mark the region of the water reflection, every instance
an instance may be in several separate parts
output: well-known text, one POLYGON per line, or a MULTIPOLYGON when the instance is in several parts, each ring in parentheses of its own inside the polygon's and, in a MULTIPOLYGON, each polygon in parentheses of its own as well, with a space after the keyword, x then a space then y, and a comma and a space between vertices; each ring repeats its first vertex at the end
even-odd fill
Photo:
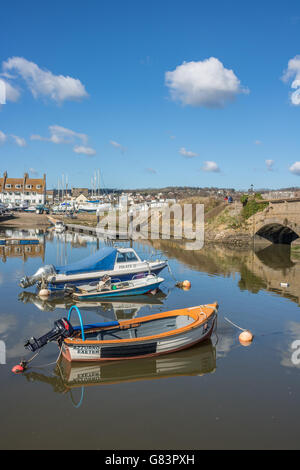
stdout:
MULTIPOLYGON (((206 245, 201 251, 192 251, 184 250, 181 242, 173 240, 154 240, 135 243, 135 248, 146 257, 151 255, 150 251, 154 249, 156 253, 159 252, 170 259, 174 259, 195 270, 217 276, 232 277, 236 274, 240 275, 238 285, 241 290, 247 290, 252 293, 257 293, 262 290, 266 290, 290 299, 299 304, 300 290, 300 259, 292 253, 289 245, 272 245, 262 249, 252 249, 230 248, 219 245, 215 246, 206 245), (282 283, 289 284, 283 288, 282 283)), ((44 260, 46 242, 56 242, 56 261, 61 264, 69 263, 72 256, 72 251, 68 253, 66 247, 75 248, 89 248, 89 252, 94 252, 102 246, 105 242, 92 236, 70 232, 58 234, 51 230, 41 235, 43 236, 39 245, 27 246, 0 246, 0 255, 4 262, 10 257, 17 256, 22 257, 25 262, 31 257, 40 257, 44 260)), ((68 308, 72 301, 42 301, 31 294, 24 293, 19 297, 24 303, 31 302, 42 310, 52 311, 56 308, 68 308)), ((7 230, 7 235, 16 236, 15 232, 7 230)), ((158 305, 163 302, 163 295, 158 303, 158 305)), ((103 301, 100 308, 106 309, 103 301)))
POLYGON ((0 245, 0 257, 3 263, 7 262, 8 258, 21 258, 25 262, 30 258, 41 258, 44 263, 45 256, 46 231, 39 229, 19 229, 7 228, 0 231, 0 238, 16 238, 20 239, 33 238, 38 240, 40 244, 34 245, 16 245, 12 244, 8 245, 0 245))
POLYGON ((45 244, 40 244, 34 245, 16 245, 0 246, 0 257, 3 263, 6 263, 8 258, 22 258, 22 260, 26 262, 30 258, 41 258, 44 263, 45 253, 45 244))
MULTIPOLYGON (((169 258, 174 278, 164 269, 162 290, 169 295, 134 297, 116 301, 84 302, 78 304, 87 323, 113 318, 127 318, 205 303, 217 299, 220 304, 217 330, 212 342, 218 341, 215 347, 211 342, 192 349, 161 357, 101 364, 70 364, 61 359, 57 366, 38 367, 54 362, 58 354, 57 344, 50 344, 30 366, 24 376, 12 377, 11 368, 22 359, 29 359, 32 355, 24 349, 24 338, 43 335, 53 327, 53 321, 66 315, 72 301, 66 298, 42 300, 32 293, 20 291, 17 281, 26 272, 36 272, 42 260, 28 256, 25 261, 16 257, 8 258, 5 265, 1 263, 0 284, 3 291, 0 308, 0 340, 5 341, 7 364, 0 367, 3 432, 0 445, 5 448, 32 448, 36 443, 35 436, 39 436, 38 444, 40 448, 54 447, 85 448, 115 448, 119 442, 126 448, 153 446, 157 448, 184 448, 211 447, 244 448, 251 446, 276 448, 298 446, 297 435, 298 426, 297 411, 300 405, 298 397, 300 363, 295 365, 291 358, 294 353, 293 342, 300 339, 299 309, 295 302, 299 302, 299 260, 287 247, 273 246, 262 250, 232 249, 219 246, 207 246, 199 252, 186 252, 177 241, 158 241, 151 243, 134 242, 134 248, 145 259, 162 254, 169 258), (250 329, 256 336, 251 348, 243 348, 238 341, 239 331, 223 319, 225 315, 240 326, 250 329), (82 410, 77 410, 68 404, 68 417, 60 433, 57 425, 66 410, 63 393, 78 407, 84 399, 82 410), (192 287, 188 292, 174 287, 175 279, 191 279, 192 287), (77 436, 73 433, 80 413, 80 426, 86 431, 77 436), (121 417, 119 426, 114 426, 112 417, 121 417), (26 397, 26 406, 21 409, 15 405, 23 402, 26 397), (99 392, 104 405, 99 408, 99 392), (290 285, 286 288, 281 286, 282 281, 290 285), (241 427, 241 416, 247 425, 241 427)), ((103 242, 92 237, 85 238, 84 234, 56 237, 50 232, 45 235, 45 264, 58 264, 80 260, 102 246, 103 242)))
POLYGON ((126 361, 113 361, 102 363, 71 363, 62 358, 59 361, 52 374, 47 375, 36 371, 28 371, 24 375, 29 382, 41 382, 50 385, 55 393, 65 393, 77 388, 83 387, 116 384, 146 380, 162 379, 183 376, 202 376, 206 374, 213 373, 216 369, 216 350, 211 341, 210 341, 187 350, 167 355, 154 358, 139 359, 126 361))
POLYGON ((120 298, 116 301, 110 300, 95 301, 91 300, 74 302, 72 298, 56 295, 55 297, 47 299, 42 299, 34 293, 24 291, 19 294, 18 299, 25 304, 29 303, 35 305, 40 311, 52 312, 58 309, 61 309, 66 311, 70 309, 72 305, 76 305, 82 311, 94 313, 100 316, 112 318, 120 320, 123 319, 135 318, 144 307, 155 308, 156 313, 158 311, 157 307, 163 306, 166 295, 162 291, 158 291, 155 295, 150 294, 135 296, 128 298, 120 298))
POLYGON ((292 252, 290 246, 284 245, 271 245, 266 248, 260 249, 244 249, 236 248, 232 249, 222 246, 205 246, 201 251, 191 251, 183 250, 180 242, 174 241, 166 241, 159 240, 150 242, 153 247, 160 250, 170 259, 176 259, 190 268, 213 275, 230 277, 239 272, 240 278, 238 284, 241 290, 247 290, 253 293, 257 293, 261 290, 266 290, 290 299, 295 302, 300 303, 300 261, 292 252), (285 287, 281 286, 281 283, 289 284, 285 287))

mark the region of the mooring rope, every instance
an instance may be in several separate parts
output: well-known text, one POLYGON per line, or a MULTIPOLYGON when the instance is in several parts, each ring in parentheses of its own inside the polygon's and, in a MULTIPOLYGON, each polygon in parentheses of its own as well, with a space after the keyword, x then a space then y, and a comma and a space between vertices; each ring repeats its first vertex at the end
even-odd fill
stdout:
POLYGON ((235 327, 242 331, 248 331, 245 329, 240 327, 234 323, 226 317, 224 317, 225 320, 235 327))

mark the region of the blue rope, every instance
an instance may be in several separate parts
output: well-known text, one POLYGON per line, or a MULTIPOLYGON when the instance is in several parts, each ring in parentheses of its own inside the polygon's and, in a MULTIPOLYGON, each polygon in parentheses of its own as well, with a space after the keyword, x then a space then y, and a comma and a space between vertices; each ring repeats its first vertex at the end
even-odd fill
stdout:
POLYGON ((74 308, 77 312, 80 322, 81 328, 82 340, 85 341, 85 337, 83 323, 81 313, 77 306, 73 305, 70 309, 68 315, 68 321, 70 321, 71 315, 74 308))
POLYGON ((81 397, 78 403, 76 404, 74 401, 73 397, 72 390, 70 390, 70 394, 72 403, 75 408, 77 409, 81 407, 83 400, 84 396, 84 392, 85 388, 83 385, 81 388, 81 397))

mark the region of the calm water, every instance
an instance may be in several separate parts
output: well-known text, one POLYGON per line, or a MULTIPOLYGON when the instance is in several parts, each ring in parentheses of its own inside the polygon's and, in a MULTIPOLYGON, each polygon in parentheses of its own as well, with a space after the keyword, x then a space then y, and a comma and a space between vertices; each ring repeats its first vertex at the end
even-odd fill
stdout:
POLYGON ((25 274, 33 274, 42 263, 62 264, 80 259, 94 252, 102 243, 90 237, 67 234, 57 236, 39 234, 41 244, 30 252, 19 251, 16 246, 8 253, 0 246, 0 284, 1 292, 0 315, 0 339, 6 343, 6 364, 0 364, 1 393, 1 418, 0 449, 37 448, 149 449, 277 448, 299 448, 300 394, 300 366, 294 365, 291 359, 293 352, 292 343, 300 338, 300 260, 292 256, 287 247, 274 246, 260 251, 240 251, 207 247, 198 252, 185 252, 174 242, 137 243, 133 246, 143 258, 162 256, 169 258, 173 276, 179 280, 189 279, 193 285, 190 291, 183 291, 175 287, 173 278, 167 269, 162 272, 165 282, 159 297, 145 296, 116 302, 80 304, 85 320, 120 319, 216 301, 220 304, 217 333, 209 343, 178 353, 153 359, 148 359, 101 365, 70 365, 62 361, 55 365, 58 351, 54 344, 44 349, 25 374, 16 376, 10 370, 21 358, 31 356, 23 349, 24 339, 43 334, 52 328, 54 320, 65 315, 70 302, 62 299, 44 302, 37 299, 33 293, 24 293, 18 286, 18 280, 25 274), (254 343, 246 349, 238 343, 239 331, 225 321, 224 316, 255 333, 254 343), (281 282, 289 282, 289 288, 280 287, 281 282))

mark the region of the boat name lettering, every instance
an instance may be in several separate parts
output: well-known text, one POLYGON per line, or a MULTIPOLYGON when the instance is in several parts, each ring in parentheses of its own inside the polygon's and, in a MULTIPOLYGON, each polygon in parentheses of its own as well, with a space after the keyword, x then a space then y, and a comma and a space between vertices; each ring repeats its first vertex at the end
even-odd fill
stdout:
POLYGON ((74 348, 78 354, 100 354, 100 347, 98 346, 90 345, 87 345, 83 346, 74 346, 74 348))

